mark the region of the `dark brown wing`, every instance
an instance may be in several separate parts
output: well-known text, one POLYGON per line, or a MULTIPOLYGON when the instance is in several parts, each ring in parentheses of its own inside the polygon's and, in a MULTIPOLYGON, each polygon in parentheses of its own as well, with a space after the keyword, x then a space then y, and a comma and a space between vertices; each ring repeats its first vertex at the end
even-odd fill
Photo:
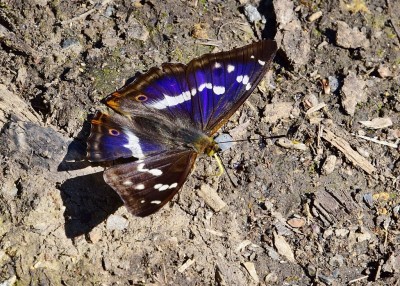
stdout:
POLYGON ((164 205, 173 198, 182 186, 191 170, 197 155, 198 154, 190 150, 185 150, 181 151, 171 151, 148 157, 142 160, 115 166, 108 169, 104 172, 104 180, 119 194, 128 210, 135 215, 143 217, 151 214, 157 211, 164 205))

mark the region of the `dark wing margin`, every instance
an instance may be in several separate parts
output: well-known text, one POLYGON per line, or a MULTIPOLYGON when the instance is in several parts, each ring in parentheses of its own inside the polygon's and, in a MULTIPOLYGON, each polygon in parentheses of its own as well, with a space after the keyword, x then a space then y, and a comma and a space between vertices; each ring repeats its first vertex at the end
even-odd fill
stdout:
POLYGON ((154 213, 172 199, 175 194, 179 191, 191 171, 197 155, 194 151, 188 150, 176 150, 163 153, 148 157, 144 159, 129 163, 115 166, 110 168, 105 171, 103 176, 106 183, 112 187, 120 196, 130 213, 137 216, 143 217, 154 213))

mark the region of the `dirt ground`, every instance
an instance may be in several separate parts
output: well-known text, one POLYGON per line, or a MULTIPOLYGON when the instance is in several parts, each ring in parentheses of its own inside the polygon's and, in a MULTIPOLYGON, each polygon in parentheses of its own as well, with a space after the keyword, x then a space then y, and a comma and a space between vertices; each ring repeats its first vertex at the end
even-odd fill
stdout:
POLYGON ((216 0, 79 0, 69 1, 47 0, 1 0, 0 8, 0 285, 388 285, 400 285, 400 115, 400 2, 395 0, 300 1, 216 0), (123 206, 118 196, 102 179, 103 166, 91 164, 84 159, 91 118, 96 110, 106 110, 99 100, 139 73, 166 62, 187 62, 200 55, 245 45, 262 37, 275 38, 280 47, 272 69, 250 98, 221 131, 240 141, 221 154, 228 176, 212 177, 217 163, 203 155, 178 195, 158 213, 146 218, 133 217, 123 206), (213 209, 206 194, 211 194, 227 205, 218 211, 213 209), (286 135, 278 140, 265 138, 273 135, 286 135))

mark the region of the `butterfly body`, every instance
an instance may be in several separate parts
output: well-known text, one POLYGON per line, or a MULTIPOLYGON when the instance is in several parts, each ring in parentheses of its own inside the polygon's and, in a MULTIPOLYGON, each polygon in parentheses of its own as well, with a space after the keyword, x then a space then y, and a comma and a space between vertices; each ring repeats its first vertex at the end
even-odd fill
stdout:
POLYGON ((144 216, 155 212, 171 199, 182 186, 191 170, 198 154, 206 154, 211 156, 218 151, 218 146, 212 136, 229 118, 247 98, 267 71, 277 49, 275 41, 264 40, 241 48, 215 54, 207 54, 191 61, 188 65, 178 64, 164 64, 159 68, 152 68, 145 74, 140 76, 132 83, 106 97, 103 102, 116 112, 110 115, 98 111, 92 121, 91 133, 88 139, 87 156, 90 161, 104 161, 135 157, 139 161, 113 166, 105 171, 104 179, 121 197, 130 212, 136 215, 144 216))

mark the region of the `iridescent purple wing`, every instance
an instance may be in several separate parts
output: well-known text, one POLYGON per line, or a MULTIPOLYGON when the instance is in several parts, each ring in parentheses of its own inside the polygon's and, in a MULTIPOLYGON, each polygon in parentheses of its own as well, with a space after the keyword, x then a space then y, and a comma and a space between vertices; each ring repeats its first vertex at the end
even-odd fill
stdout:
POLYGON ((152 154, 158 154, 167 150, 169 146, 162 141, 153 140, 145 135, 141 134, 140 139, 134 131, 138 129, 137 127, 138 123, 124 116, 117 114, 111 116, 105 113, 97 112, 91 122, 91 133, 87 140, 87 158, 92 162, 108 161, 123 158, 129 158, 133 157, 138 158, 143 158, 152 154))
POLYGON ((161 68, 153 68, 147 73, 137 78, 137 80, 107 97, 105 103, 119 113, 127 115, 132 115, 143 106, 155 112, 168 114, 172 119, 185 119, 186 124, 203 131, 208 135, 212 135, 239 107, 248 97, 268 70, 277 49, 276 41, 264 40, 246 46, 229 51, 212 54, 208 54, 193 60, 186 66, 182 64, 163 64, 161 68))
POLYGON ((276 42, 268 40, 264 40, 231 51, 214 54, 208 54, 192 61, 188 65, 186 72, 187 78, 191 90, 194 95, 192 99, 195 107, 194 120, 201 122, 202 129, 209 135, 214 134, 246 100, 268 70, 275 55, 277 48, 276 42))

